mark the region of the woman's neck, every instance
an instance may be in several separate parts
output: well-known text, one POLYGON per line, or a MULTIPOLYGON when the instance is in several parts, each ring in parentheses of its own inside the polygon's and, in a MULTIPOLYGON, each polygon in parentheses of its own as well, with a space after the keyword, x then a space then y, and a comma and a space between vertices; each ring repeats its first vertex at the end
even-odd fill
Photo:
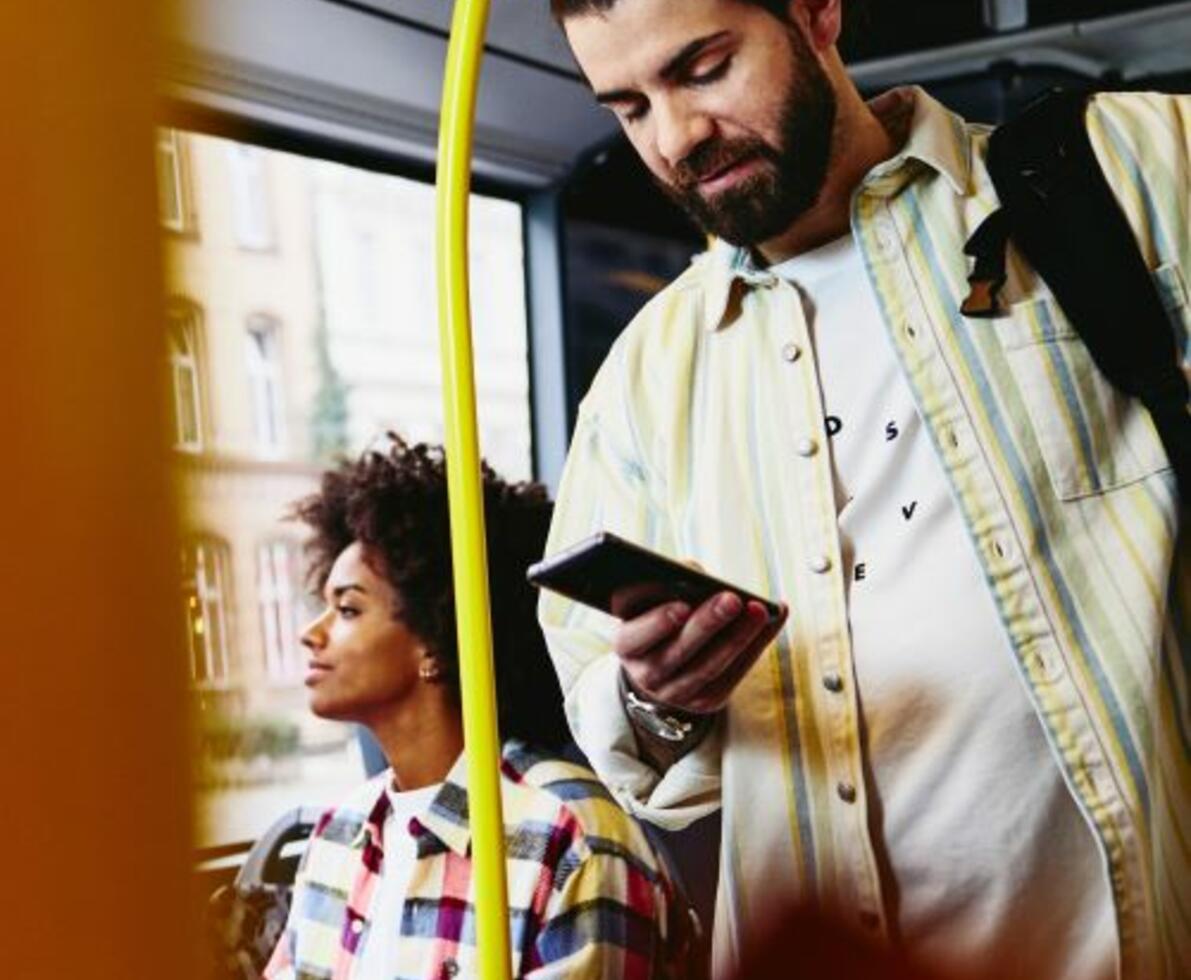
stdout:
POLYGON ((402 791, 411 790, 441 782, 445 779, 464 748, 462 720, 458 708, 449 703, 443 691, 441 696, 428 697, 405 707, 401 712, 364 722, 379 743, 393 771, 396 787, 402 791))

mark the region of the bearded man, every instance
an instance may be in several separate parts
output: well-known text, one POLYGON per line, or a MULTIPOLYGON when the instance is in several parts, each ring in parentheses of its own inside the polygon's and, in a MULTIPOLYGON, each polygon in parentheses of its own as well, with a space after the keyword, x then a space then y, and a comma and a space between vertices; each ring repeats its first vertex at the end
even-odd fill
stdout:
MULTIPOLYGON (((735 967, 750 924, 782 898, 822 907, 934 965, 1039 979, 1191 976, 1191 768, 1188 764, 1191 562, 1169 463, 1145 408, 1111 389, 1041 280, 1012 252, 1000 318, 968 321, 959 312, 970 270, 962 245, 998 204, 984 164, 988 130, 967 125, 919 90, 897 90, 866 105, 837 54, 841 0, 553 0, 553 11, 597 100, 612 110, 657 183, 716 239, 710 250, 647 306, 619 338, 582 405, 559 494, 548 553, 604 529, 701 565, 744 589, 785 600, 790 615, 777 623, 730 591, 693 608, 674 601, 621 624, 549 594, 539 607, 577 741, 623 805, 642 818, 675 830, 721 806, 723 825, 714 943, 716 973, 735 967)), ((1191 99, 1154 95, 1099 95, 1086 118, 1095 150, 1164 296, 1179 352, 1187 352, 1191 99)))

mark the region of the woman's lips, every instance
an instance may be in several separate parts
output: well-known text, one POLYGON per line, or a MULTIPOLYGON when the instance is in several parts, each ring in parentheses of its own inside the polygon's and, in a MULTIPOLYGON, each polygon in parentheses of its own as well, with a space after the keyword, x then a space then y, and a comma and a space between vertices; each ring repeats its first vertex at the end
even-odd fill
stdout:
POLYGON ((310 660, 304 682, 306 686, 312 686, 318 683, 324 675, 328 674, 331 669, 328 665, 312 661, 310 660))

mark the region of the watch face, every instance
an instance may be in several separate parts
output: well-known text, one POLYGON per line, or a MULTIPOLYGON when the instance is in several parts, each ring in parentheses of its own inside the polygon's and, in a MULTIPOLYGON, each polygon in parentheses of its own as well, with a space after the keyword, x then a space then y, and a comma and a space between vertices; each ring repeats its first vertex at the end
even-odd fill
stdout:
POLYGON ((660 738, 670 741, 678 742, 683 740, 690 729, 690 725, 685 725, 677 720, 668 716, 662 715, 657 707, 643 702, 633 697, 626 706, 633 718, 648 732, 660 738))

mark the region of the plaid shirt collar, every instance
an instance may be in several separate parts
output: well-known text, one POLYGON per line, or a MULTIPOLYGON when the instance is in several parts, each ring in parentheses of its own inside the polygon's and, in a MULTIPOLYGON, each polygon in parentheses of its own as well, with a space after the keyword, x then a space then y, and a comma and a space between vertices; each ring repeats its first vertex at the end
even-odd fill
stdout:
MULTIPOLYGON (((467 761, 465 753, 460 753, 428 807, 410 820, 407 831, 417 839, 419 857, 437 849, 436 844, 464 857, 469 856, 471 843, 467 786, 467 761)), ((366 856, 374 849, 383 855, 383 830, 391 805, 386 786, 387 776, 369 813, 352 842, 352 847, 363 850, 366 856)), ((527 750, 518 742, 510 741, 503 747, 501 767, 505 776, 517 782, 520 769, 513 761, 527 750)))
MULTIPOLYGON (((902 188, 923 165, 942 176, 958 196, 966 196, 973 192, 971 181, 972 166, 970 142, 962 119, 949 111, 917 86, 894 89, 872 100, 868 105, 891 134, 905 134, 899 152, 871 169, 860 185, 881 196, 890 196, 902 188)), ((749 247, 735 246, 717 238, 701 261, 706 263, 703 326, 710 333, 724 324, 734 285, 763 286, 774 282, 774 273, 757 263, 749 247)))

